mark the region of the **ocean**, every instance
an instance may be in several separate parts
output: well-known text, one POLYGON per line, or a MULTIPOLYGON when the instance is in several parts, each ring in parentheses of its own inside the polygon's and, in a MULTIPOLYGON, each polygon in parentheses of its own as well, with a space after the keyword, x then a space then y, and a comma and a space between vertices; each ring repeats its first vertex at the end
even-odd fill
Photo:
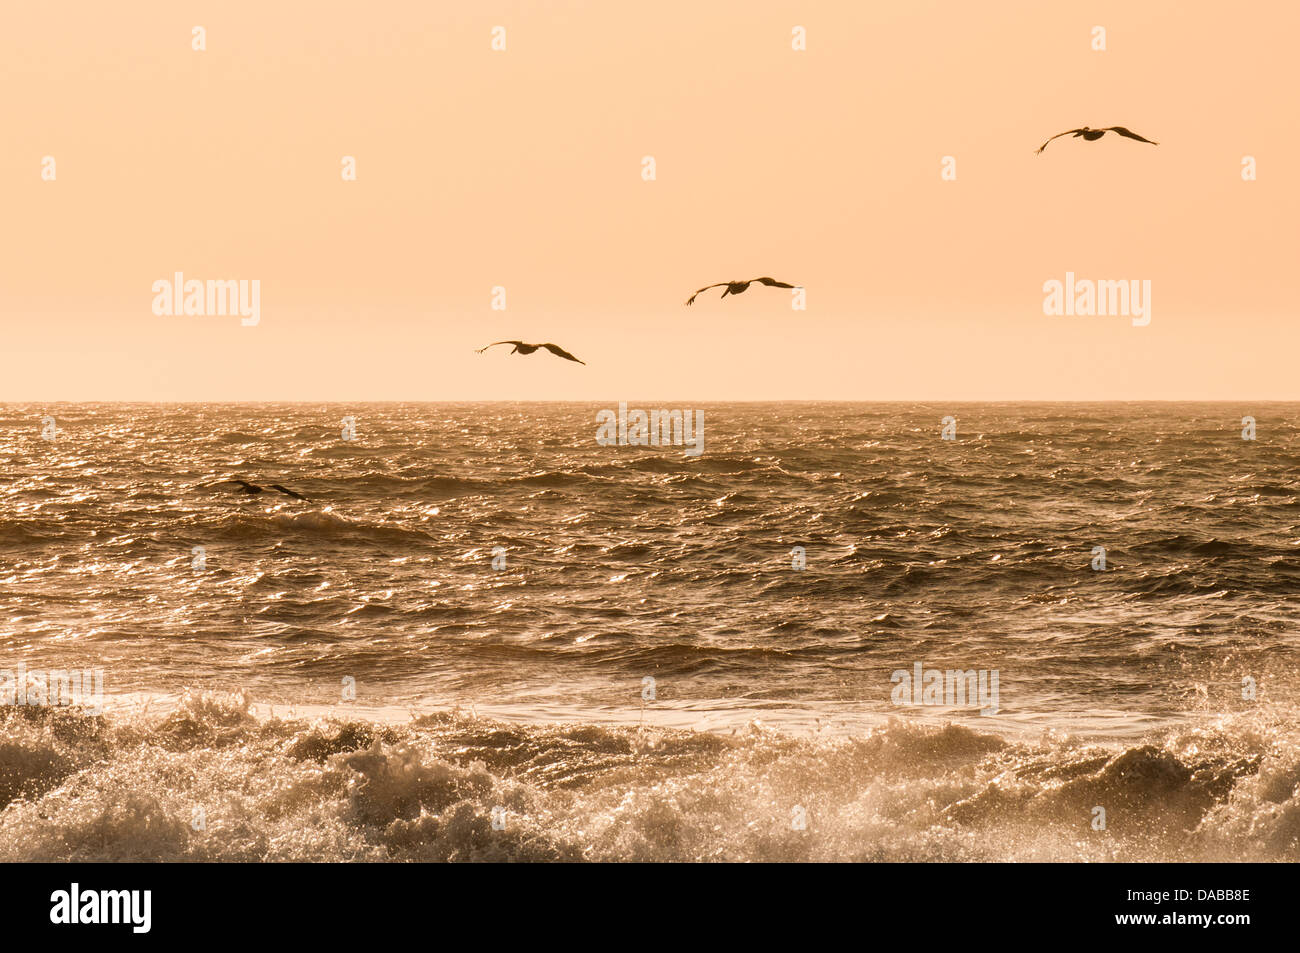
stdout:
POLYGON ((1300 728, 1295 621, 1300 602, 1300 403, 688 403, 628 400, 629 407, 700 411, 704 450, 598 442, 600 403, 0 404, 0 860, 362 860, 1294 861, 1300 858, 1300 728), (40 695, 52 672, 82 672, 103 691, 70 705, 40 695))

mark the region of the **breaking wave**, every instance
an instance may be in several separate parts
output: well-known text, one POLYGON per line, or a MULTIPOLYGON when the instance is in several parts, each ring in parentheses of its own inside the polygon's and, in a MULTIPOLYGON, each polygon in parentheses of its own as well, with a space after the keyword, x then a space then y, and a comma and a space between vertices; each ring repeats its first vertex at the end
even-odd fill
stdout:
POLYGON ((70 709, 0 707, 0 861, 1300 861, 1300 756, 1294 712, 1255 711, 1169 732, 1158 741, 1107 747, 1056 736, 1014 740, 956 725, 921 725, 895 720, 849 737, 793 736, 755 722, 730 734, 585 724, 532 725, 488 720, 461 711, 414 715, 402 723, 362 720, 342 714, 308 718, 262 711, 244 695, 186 694, 168 710, 90 716, 70 709), (1098 808, 1105 808, 1105 830, 1094 829, 1098 808))

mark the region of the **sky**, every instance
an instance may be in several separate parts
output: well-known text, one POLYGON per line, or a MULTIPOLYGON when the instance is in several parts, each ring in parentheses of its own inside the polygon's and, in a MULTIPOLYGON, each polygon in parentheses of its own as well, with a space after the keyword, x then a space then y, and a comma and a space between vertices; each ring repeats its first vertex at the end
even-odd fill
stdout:
POLYGON ((0 55, 5 65, 0 166, 0 400, 745 400, 770 399, 981 400, 1300 399, 1297 275, 1299 5, 1286 2, 860 2, 568 2, 137 2, 121 5, 85 2, 2 5, 0 55), (259 281, 259 323, 246 327, 237 315, 155 314, 155 281, 184 278, 259 281), (1045 315, 1045 281, 1079 279, 1151 282, 1149 325, 1119 315, 1045 315), (753 286, 741 296, 682 302, 701 285, 761 274, 802 286, 804 311, 786 290, 753 286), (1061 138, 1034 155, 1048 135, 1083 126, 1123 125, 1159 143, 1061 138), (587 366, 551 357, 474 349, 505 338, 561 344, 587 366), (355 157, 355 181, 343 177, 343 156, 355 157), (1256 179, 1243 179, 1244 156, 1255 157, 1256 179))

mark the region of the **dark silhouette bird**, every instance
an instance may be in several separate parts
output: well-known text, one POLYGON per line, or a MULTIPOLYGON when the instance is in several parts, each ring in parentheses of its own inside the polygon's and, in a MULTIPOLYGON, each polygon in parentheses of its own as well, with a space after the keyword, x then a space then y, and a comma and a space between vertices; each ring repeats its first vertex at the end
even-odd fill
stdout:
MULTIPOLYGON (((227 484, 233 484, 239 486, 237 491, 250 495, 262 494, 267 488, 244 480, 232 479, 208 485, 217 486, 227 484)), ((268 487, 292 498, 305 501, 307 498, 279 484, 270 484, 268 487)))
POLYGON ((1043 145, 1037 149, 1035 154, 1040 154, 1051 141, 1062 136, 1071 135, 1076 138, 1081 137, 1088 141, 1094 141, 1100 138, 1107 132, 1114 132, 1124 137, 1155 145, 1160 143, 1145 138, 1122 126, 1115 126, 1096 129, 1092 129, 1088 127, 1084 127, 1060 133, 1050 138, 1043 145))
POLYGON ((529 355, 542 348, 561 358, 585 365, 585 363, 567 351, 557 345, 551 343, 535 344, 529 344, 521 341, 514 340, 495 342, 477 350, 476 353, 483 353, 490 347, 502 344, 509 344, 514 345, 510 353, 519 353, 525 355, 529 355))
POLYGON ((715 283, 698 290, 684 303, 688 306, 692 304, 697 296, 704 291, 715 287, 726 286, 725 290, 720 297, 725 298, 728 294, 738 295, 744 292, 752 283, 757 282, 767 286, 791 289, 797 286, 775 280, 770 277, 760 277, 744 281, 732 281, 715 283))

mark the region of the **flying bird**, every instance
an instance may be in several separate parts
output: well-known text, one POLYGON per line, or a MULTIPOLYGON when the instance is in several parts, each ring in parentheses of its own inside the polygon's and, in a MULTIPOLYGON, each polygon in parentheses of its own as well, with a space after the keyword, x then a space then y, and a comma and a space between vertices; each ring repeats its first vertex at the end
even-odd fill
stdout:
POLYGON ((1040 154, 1051 141, 1062 136, 1071 135, 1076 138, 1081 137, 1088 141, 1094 141, 1100 138, 1108 131, 1113 132, 1125 137, 1149 144, 1158 145, 1155 141, 1147 139, 1122 126, 1116 126, 1097 129, 1092 129, 1088 127, 1084 127, 1064 132, 1050 138, 1042 146, 1037 149, 1035 154, 1040 154))
MULTIPOLYGON (((262 494, 267 488, 244 480, 234 479, 211 484, 208 486, 217 486, 227 484, 234 484, 238 486, 237 492, 241 492, 250 495, 262 494)), ((269 488, 296 499, 305 501, 307 498, 279 484, 270 484, 269 488)))
POLYGON ((510 344, 514 346, 510 353, 519 353, 525 355, 529 355, 542 348, 561 358, 585 365, 585 363, 554 343, 530 344, 520 341, 512 340, 495 342, 475 351, 482 354, 490 347, 502 344, 510 344))
POLYGON ((684 303, 688 306, 692 304, 697 296, 704 291, 715 287, 726 286, 725 290, 720 297, 725 298, 728 294, 738 295, 744 292, 752 283, 757 282, 767 286, 791 289, 797 286, 778 281, 770 277, 760 277, 744 281, 732 281, 715 283, 698 290, 684 303))

